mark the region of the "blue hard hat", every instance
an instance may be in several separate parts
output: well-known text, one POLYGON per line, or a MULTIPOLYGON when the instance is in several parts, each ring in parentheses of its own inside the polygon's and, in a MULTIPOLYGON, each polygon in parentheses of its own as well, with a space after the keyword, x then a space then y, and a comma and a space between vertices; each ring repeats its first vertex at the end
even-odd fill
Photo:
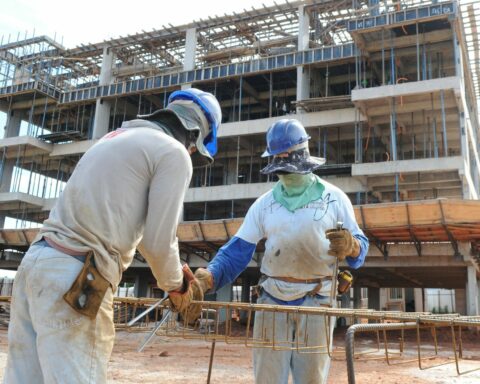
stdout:
POLYGON ((194 88, 188 88, 190 89, 181 90, 173 92, 169 97, 168 102, 169 104, 177 100, 187 100, 192 101, 200 107, 204 114, 209 124, 209 131, 203 139, 203 144, 209 155, 214 156, 217 152, 217 132, 222 118, 222 114, 220 106, 215 96, 210 93, 194 88))
POLYGON ((270 126, 267 132, 267 148, 262 155, 262 157, 277 155, 286 151, 296 145, 300 144, 309 140, 310 138, 302 124, 298 120, 292 119, 281 119, 270 126))
POLYGON ((274 156, 273 160, 265 167, 261 171, 262 174, 280 173, 288 173, 307 174, 317 169, 325 163, 325 159, 311 156, 308 147, 308 141, 310 138, 302 124, 298 120, 292 119, 282 119, 271 125, 267 132, 267 148, 261 157, 274 156), (288 156, 275 156, 286 152, 288 152, 288 156))

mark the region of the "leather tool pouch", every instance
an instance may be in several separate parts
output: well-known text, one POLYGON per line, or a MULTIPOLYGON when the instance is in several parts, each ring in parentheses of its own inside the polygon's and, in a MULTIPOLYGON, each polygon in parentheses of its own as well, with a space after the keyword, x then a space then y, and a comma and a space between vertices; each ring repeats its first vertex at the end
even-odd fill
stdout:
POLYGON ((75 311, 92 319, 95 318, 99 309, 106 292, 110 285, 108 281, 100 275, 94 264, 93 252, 89 252, 86 256, 86 259, 83 267, 70 289, 64 294, 63 298, 75 311))

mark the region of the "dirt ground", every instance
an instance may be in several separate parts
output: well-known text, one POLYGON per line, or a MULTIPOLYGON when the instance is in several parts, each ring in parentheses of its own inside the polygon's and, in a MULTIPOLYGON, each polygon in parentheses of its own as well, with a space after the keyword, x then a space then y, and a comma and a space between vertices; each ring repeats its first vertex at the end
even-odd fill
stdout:
MULTIPOLYGON (((188 340, 173 338, 157 337, 140 353, 136 351, 146 334, 118 331, 116 340, 108 371, 108 383, 128 384, 137 383, 173 383, 177 384, 206 383, 207 377, 211 343, 203 340, 188 340)), ((467 384, 480 383, 480 335, 474 332, 463 331, 463 339, 464 359, 459 362, 461 372, 472 371, 458 376, 456 372, 454 359, 449 361, 448 357, 453 357, 450 334, 446 332, 439 334, 439 356, 433 360, 425 360, 423 365, 430 368, 421 370, 418 368, 417 353, 414 334, 407 334, 404 358, 392 360, 389 366, 385 361, 382 343, 380 352, 372 352, 377 349, 376 343, 370 335, 360 335, 356 339, 356 352, 371 352, 355 361, 356 384, 424 384, 428 383, 443 384, 467 384)), ((251 349, 243 346, 228 345, 223 342, 216 342, 211 383, 216 384, 236 383, 241 384, 253 383, 252 370, 251 349)), ((338 329, 335 335, 335 349, 328 384, 348 384, 345 356, 343 348, 345 329, 338 329)), ((6 361, 7 347, 7 330, 0 327, 0 378, 2 378, 6 361)), ((424 343, 421 351, 425 356, 433 354, 433 343, 424 343)), ((389 337, 389 346, 393 351, 399 348, 397 334, 389 337)))

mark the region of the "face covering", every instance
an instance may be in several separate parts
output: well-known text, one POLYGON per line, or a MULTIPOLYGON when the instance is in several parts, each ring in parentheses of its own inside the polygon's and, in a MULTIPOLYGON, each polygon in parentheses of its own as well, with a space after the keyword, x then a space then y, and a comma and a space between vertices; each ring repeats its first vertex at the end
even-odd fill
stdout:
POLYGON ((286 194, 290 196, 295 196, 300 194, 312 183, 313 179, 313 174, 309 174, 303 175, 301 174, 292 173, 288 174, 278 174, 278 177, 284 189, 286 194))
POLYGON ((325 188, 318 177, 311 173, 306 175, 296 174, 279 174, 278 176, 280 180, 273 189, 273 195, 274 199, 288 210, 292 212, 306 205, 312 201, 318 200, 322 195, 325 188))

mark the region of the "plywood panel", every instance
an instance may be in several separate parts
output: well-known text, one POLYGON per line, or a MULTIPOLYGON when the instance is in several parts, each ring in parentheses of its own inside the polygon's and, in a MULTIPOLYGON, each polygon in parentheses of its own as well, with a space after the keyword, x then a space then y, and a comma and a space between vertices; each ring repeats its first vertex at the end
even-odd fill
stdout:
POLYGON ((229 237, 233 237, 237 232, 243 222, 243 219, 233 219, 229 220, 225 220, 225 223, 229 237))
POLYGON ((202 234, 199 224, 196 222, 184 222, 179 225, 177 229, 177 236, 180 242, 184 241, 185 242, 200 241, 204 241, 202 234))
POLYGON ((6 244, 11 245, 27 246, 28 244, 26 239, 22 231, 23 230, 5 229, 3 230, 2 231, 2 235, 4 239, 6 244))
POLYGON ((23 232, 28 244, 31 244, 32 242, 35 238, 38 233, 39 229, 37 228, 34 228, 30 229, 24 229, 23 232))
POLYGON ((201 229, 205 240, 210 242, 221 241, 228 241, 228 236, 225 225, 224 225, 223 221, 205 221, 199 223, 201 229))
POLYGON ((480 201, 474 200, 464 200, 460 201, 456 200, 446 200, 441 202, 444 211, 445 219, 447 223, 480 223, 480 201))

